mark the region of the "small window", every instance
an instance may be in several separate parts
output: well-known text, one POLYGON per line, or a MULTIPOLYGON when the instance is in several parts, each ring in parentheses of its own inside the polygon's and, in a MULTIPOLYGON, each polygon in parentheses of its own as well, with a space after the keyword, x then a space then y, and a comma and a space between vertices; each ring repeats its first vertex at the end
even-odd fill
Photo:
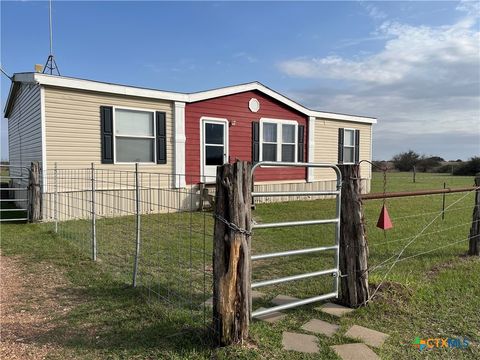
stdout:
POLYGON ((285 121, 266 121, 261 123, 261 129, 262 133, 261 140, 261 148, 262 152, 261 159, 263 161, 270 161, 293 162, 297 160, 296 158, 298 142, 297 137, 297 124, 293 122, 284 123, 285 121))
POLYGON ((263 153, 263 161, 277 161, 277 125, 274 123, 263 123, 263 143, 262 147, 263 153))
POLYGON ((282 162, 295 162, 295 145, 296 141, 295 132, 295 125, 289 125, 283 124, 282 127, 282 162))
POLYGON ((345 129, 344 134, 344 141, 343 162, 345 163, 354 163, 355 155, 355 130, 345 129))
POLYGON ((154 113, 149 111, 144 111, 121 109, 115 109, 115 132, 116 162, 155 162, 155 130, 154 113))

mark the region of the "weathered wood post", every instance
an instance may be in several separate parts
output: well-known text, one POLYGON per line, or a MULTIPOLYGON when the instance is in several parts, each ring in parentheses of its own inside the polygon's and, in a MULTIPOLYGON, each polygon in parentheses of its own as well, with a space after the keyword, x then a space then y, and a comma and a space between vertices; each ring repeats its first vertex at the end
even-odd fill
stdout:
POLYGON ((475 185, 477 188, 475 194, 475 204, 472 217, 472 223, 470 231, 469 242, 469 250, 468 254, 471 255, 480 256, 480 187, 480 174, 477 174, 475 181, 475 185))
POLYGON ((339 263, 341 275, 341 290, 340 301, 347 306, 352 307, 358 307, 366 304, 369 298, 368 277, 368 246, 365 234, 364 217, 361 196, 360 165, 339 165, 342 175, 341 213, 340 232, 340 256, 339 263))
POLYGON ((29 222, 35 222, 41 220, 41 202, 40 175, 40 167, 38 161, 31 162, 31 170, 29 176, 29 198, 30 202, 29 207, 29 222))
POLYGON ((247 339, 251 314, 251 264, 250 260, 251 232, 251 164, 243 161, 237 161, 233 164, 226 164, 217 168, 215 204, 215 217, 213 263, 214 282, 213 307, 213 322, 214 334, 217 345, 223 346, 241 342, 247 339))

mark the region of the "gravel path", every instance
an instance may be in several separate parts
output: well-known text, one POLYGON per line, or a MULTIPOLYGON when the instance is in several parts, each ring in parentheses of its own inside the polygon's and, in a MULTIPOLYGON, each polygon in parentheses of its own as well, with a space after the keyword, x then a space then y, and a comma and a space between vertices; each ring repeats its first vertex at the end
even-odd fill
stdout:
POLYGON ((52 266, 40 263, 34 264, 27 269, 19 258, 0 256, 1 294, 0 304, 1 318, 0 359, 42 359, 60 354, 58 344, 62 336, 59 332, 55 333, 55 327, 62 323, 62 318, 72 307, 75 299, 66 292, 68 283, 63 275, 52 266))

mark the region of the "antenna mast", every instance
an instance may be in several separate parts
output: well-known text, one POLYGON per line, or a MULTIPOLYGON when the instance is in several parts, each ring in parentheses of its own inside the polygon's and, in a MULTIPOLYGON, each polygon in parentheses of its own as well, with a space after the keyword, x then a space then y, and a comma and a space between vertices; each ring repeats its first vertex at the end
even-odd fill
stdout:
POLYGON ((53 53, 53 37, 52 16, 52 0, 49 0, 49 25, 50 47, 50 52, 43 70, 43 73, 50 73, 50 75, 53 75, 55 71, 57 75, 60 75, 59 69, 56 63, 53 53))

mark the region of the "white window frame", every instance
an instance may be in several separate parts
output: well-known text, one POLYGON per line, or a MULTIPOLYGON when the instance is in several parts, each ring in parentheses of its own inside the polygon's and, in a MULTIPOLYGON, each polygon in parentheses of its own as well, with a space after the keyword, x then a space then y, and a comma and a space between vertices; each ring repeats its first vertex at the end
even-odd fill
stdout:
POLYGON ((155 110, 142 108, 125 107, 121 106, 112 106, 113 110, 113 115, 112 113, 113 121, 113 133, 114 137, 113 146, 113 150, 114 164, 133 164, 136 162, 121 162, 117 161, 117 156, 116 152, 117 146, 117 136, 123 138, 136 138, 153 139, 154 146, 153 147, 153 162, 139 162, 139 164, 147 164, 149 165, 157 163, 157 156, 156 125, 155 110), (152 113, 153 129, 153 136, 126 135, 116 135, 116 110, 129 110, 143 112, 152 113))
POLYGON ((260 120, 259 143, 260 147, 259 152, 259 160, 263 162, 263 144, 274 144, 271 142, 263 142, 263 124, 268 123, 276 124, 277 128, 277 140, 276 144, 277 148, 277 162, 282 162, 282 145, 292 145, 292 143, 283 143, 282 125, 295 125, 294 138, 295 139, 294 146, 294 162, 298 162, 298 122, 293 120, 276 119, 268 118, 261 118, 260 120))
POLYGON ((356 129, 350 128, 344 128, 344 133, 343 150, 343 164, 355 164, 355 152, 356 142, 355 133, 356 129), (352 162, 346 162, 345 159, 345 148, 352 148, 353 150, 352 154, 353 156, 352 162), (352 137, 353 141, 353 145, 346 145, 345 142, 345 134, 347 131, 351 131, 353 133, 352 137))

